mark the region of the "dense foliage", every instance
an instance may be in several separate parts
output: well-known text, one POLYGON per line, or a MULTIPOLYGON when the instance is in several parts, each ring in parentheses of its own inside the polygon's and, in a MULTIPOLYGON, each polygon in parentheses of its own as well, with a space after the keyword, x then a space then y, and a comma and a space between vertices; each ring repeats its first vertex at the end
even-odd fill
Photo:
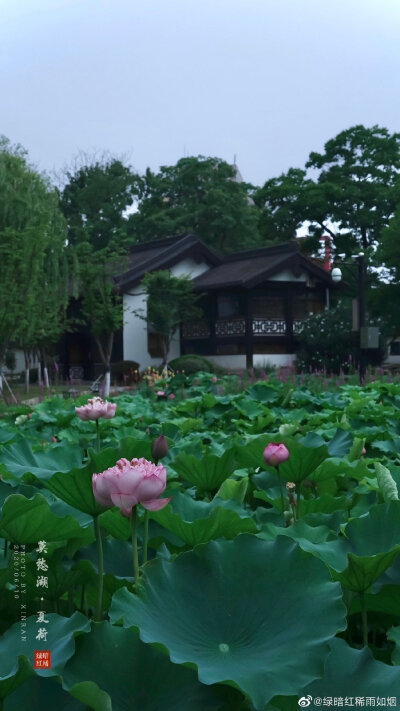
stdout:
MULTIPOLYGON (((101 448, 97 452, 95 423, 76 418, 74 405, 87 402, 83 395, 78 402, 53 399, 1 422, 0 534, 4 548, 0 569, 1 588, 0 693, 4 710, 57 708, 75 711, 124 711, 135 708, 145 711, 287 711, 298 707, 299 697, 326 698, 375 697, 390 705, 400 702, 400 500, 400 432, 399 425, 400 385, 386 380, 371 382, 362 389, 349 383, 318 394, 307 375, 300 387, 292 376, 243 383, 240 377, 180 373, 171 378, 144 381, 136 392, 119 395, 115 417, 100 421, 101 448), (140 582, 134 585, 130 523, 116 508, 102 508, 92 496, 92 474, 102 472, 122 457, 152 459, 151 443, 163 432, 169 449, 162 461, 166 467, 168 506, 149 513, 149 562, 142 565, 140 582), (265 463, 262 452, 269 442, 283 442, 290 456, 276 468, 265 463), (39 541, 45 541, 48 587, 37 586, 39 541), (32 668, 33 650, 51 650, 52 668, 32 668), (104 575, 99 575, 95 530, 102 532, 104 575), (38 640, 38 612, 45 610, 47 638, 38 640), (94 621, 100 577, 104 583, 99 622, 94 621), (21 627, 21 603, 26 599, 26 627, 21 627)), ((145 512, 139 512, 139 558, 145 545, 145 512)))
POLYGON ((3 364, 7 348, 17 346, 24 349, 29 368, 28 354, 33 351, 40 352, 45 365, 48 351, 59 339, 67 324, 66 313, 67 309, 69 272, 65 250, 66 225, 58 205, 58 197, 49 180, 30 165, 26 152, 19 146, 14 146, 6 139, 0 137, 0 369, 3 364))

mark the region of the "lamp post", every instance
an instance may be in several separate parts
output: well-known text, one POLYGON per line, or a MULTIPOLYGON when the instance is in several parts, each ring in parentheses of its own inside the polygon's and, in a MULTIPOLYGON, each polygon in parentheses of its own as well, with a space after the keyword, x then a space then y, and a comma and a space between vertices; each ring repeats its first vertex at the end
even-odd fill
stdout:
MULTIPOLYGON (((363 252, 360 252, 357 256, 355 254, 353 258, 357 259, 358 265, 358 329, 360 336, 359 377, 360 381, 360 385, 364 385, 366 370, 366 357, 365 348, 362 347, 361 329, 365 329, 365 305, 366 301, 365 294, 365 256, 363 252)), ((334 267, 331 272, 332 281, 336 283, 341 281, 342 277, 342 270, 338 267, 334 267)))

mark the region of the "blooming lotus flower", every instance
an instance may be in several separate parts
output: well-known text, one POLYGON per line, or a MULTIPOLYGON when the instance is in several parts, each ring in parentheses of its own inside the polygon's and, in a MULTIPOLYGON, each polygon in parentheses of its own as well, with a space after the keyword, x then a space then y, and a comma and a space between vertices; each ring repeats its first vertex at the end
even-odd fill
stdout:
POLYGON ((161 390, 157 391, 156 395, 159 397, 164 397, 165 395, 165 391, 161 390))
POLYGON ((166 489, 166 470, 161 464, 157 465, 143 458, 129 460, 122 458, 112 467, 99 474, 92 474, 92 486, 95 499, 103 506, 110 506, 115 505, 119 507, 123 515, 129 517, 133 507, 139 503, 145 508, 151 511, 158 511, 167 505, 171 498, 157 498, 166 489))
POLYGON ((216 376, 214 376, 211 378, 211 382, 213 383, 217 383, 218 379, 216 376))
POLYGON ((97 420, 100 418, 110 419, 114 417, 117 405, 108 401, 104 401, 99 397, 95 397, 88 400, 87 404, 79 407, 75 407, 75 411, 78 417, 83 420, 97 420))
POLYGON ((263 455, 264 460, 267 465, 273 466, 277 466, 281 463, 285 461, 289 458, 289 452, 283 443, 276 443, 270 442, 264 450, 263 455))
POLYGON ((174 393, 170 393, 168 396, 168 399, 175 399, 175 395, 174 393))

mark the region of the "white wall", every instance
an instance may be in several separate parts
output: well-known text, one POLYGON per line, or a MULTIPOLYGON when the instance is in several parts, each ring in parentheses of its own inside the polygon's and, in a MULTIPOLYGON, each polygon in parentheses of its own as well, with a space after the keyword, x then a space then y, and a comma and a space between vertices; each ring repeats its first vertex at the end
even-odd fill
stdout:
MULTIPOLYGON (((10 350, 14 351, 16 359, 16 367, 13 372, 8 370, 4 364, 3 369, 5 373, 13 373, 15 374, 23 372, 25 369, 25 363, 24 354, 21 349, 15 349, 11 348, 10 350)), ((31 362, 31 368, 37 367, 37 360, 35 356, 31 362)))
MULTIPOLYGON (((131 312, 142 310, 143 315, 146 315, 146 298, 140 285, 129 290, 129 294, 124 294, 123 300, 124 310, 123 349, 123 356, 124 360, 133 360, 139 363, 141 369, 150 366, 157 366, 161 364, 162 358, 151 358, 147 349, 147 323, 131 312)), ((191 258, 186 258, 173 266, 170 270, 173 276, 180 276, 184 274, 194 278, 208 270, 209 266, 206 262, 197 262, 191 258)), ((172 360, 180 355, 179 330, 172 341, 168 360, 172 360)))
POLYGON ((309 280, 308 274, 306 272, 302 272, 299 276, 295 276, 291 270, 284 270, 272 276, 269 276, 268 279, 270 281, 279 281, 302 282, 308 282, 309 280))
MULTIPOLYGON (((277 366, 275 367, 289 366, 294 363, 296 356, 293 354, 255 354, 253 357, 253 365, 256 367, 277 366)), ((205 355, 206 358, 218 366, 231 370, 242 370, 246 369, 246 355, 205 355)))

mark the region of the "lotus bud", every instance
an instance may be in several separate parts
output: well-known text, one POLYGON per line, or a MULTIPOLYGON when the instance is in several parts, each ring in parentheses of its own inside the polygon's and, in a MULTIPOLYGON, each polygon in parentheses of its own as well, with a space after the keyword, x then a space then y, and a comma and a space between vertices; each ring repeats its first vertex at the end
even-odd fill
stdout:
POLYGON ((167 441, 163 433, 152 443, 151 451, 153 459, 157 462, 166 456, 168 452, 168 446, 167 441))
POLYGON ((289 452, 283 443, 276 443, 270 442, 264 450, 263 455, 264 460, 267 465, 273 466, 277 466, 281 463, 285 461, 289 458, 289 452))

